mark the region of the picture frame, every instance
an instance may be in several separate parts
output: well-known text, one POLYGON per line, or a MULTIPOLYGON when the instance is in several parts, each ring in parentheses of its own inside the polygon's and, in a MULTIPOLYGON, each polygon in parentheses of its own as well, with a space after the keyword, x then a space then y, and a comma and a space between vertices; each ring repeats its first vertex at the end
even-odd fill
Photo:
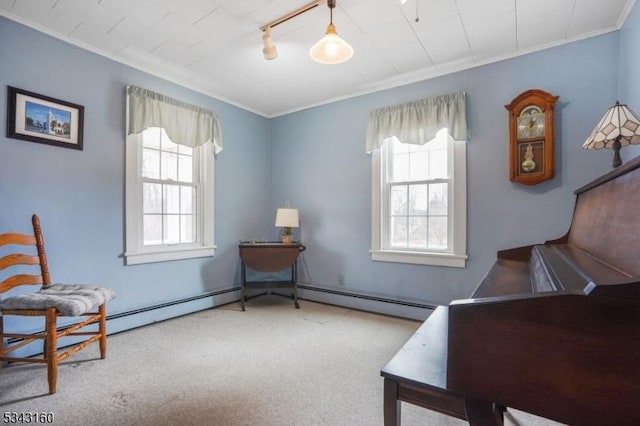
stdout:
POLYGON ((83 149, 84 106, 9 86, 8 86, 7 123, 7 137, 16 139, 79 150, 83 149))

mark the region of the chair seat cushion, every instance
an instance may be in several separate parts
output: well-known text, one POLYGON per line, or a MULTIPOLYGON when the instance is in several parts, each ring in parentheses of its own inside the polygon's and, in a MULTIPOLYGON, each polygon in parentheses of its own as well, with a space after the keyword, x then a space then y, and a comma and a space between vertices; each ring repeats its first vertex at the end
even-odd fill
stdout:
POLYGON ((77 316, 85 313, 89 311, 93 308, 115 298, 115 293, 110 289, 103 287, 90 285, 68 284, 55 284, 42 289, 34 293, 19 295, 0 300, 0 309, 8 310, 11 309, 19 309, 36 310, 54 307, 64 316, 77 316))

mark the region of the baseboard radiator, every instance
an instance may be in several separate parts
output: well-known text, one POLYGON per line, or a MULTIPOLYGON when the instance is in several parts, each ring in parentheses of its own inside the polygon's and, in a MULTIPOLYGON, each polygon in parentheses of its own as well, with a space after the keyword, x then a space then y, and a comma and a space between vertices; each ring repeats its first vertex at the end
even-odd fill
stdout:
POLYGON ((305 290, 332 294, 333 295, 349 297, 377 302, 387 303, 396 305, 433 310, 437 306, 429 304, 405 301, 394 299, 379 297, 344 291, 327 288, 313 286, 305 284, 298 284, 298 288, 305 290))
MULTIPOLYGON (((298 288, 308 291, 319 292, 343 297, 347 297, 381 303, 385 303, 408 307, 431 310, 436 309, 434 305, 399 300, 368 295, 314 286, 306 284, 299 284, 298 288)), ((198 295, 157 304, 107 315, 107 321, 122 318, 186 303, 234 292, 241 290, 238 286, 204 293, 198 295)), ((13 343, 22 339, 11 339, 10 342, 13 343)), ((227 303, 225 304, 236 303, 239 299, 227 303)), ((60 327, 61 330, 69 327, 60 327)), ((223 305, 218 305, 215 308, 223 305)))
POLYGON ((156 310, 194 301, 217 296, 235 291, 239 291, 239 286, 225 289, 208 292, 195 296, 171 301, 131 310, 107 315, 107 321, 126 317, 156 310))

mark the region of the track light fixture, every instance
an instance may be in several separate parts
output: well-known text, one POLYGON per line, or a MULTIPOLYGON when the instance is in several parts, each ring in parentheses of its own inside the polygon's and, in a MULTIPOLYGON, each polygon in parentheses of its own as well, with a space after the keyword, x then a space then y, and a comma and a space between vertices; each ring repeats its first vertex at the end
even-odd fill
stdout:
POLYGON ((273 43, 271 37, 270 30, 271 32, 271 27, 266 27, 263 31, 263 35, 262 37, 264 46, 262 51, 265 59, 270 60, 275 59, 278 55, 277 48, 273 43))
POLYGON ((336 6, 336 0, 315 0, 275 20, 264 25, 260 29, 263 33, 263 54, 265 59, 270 60, 278 56, 277 50, 271 38, 271 29, 278 25, 314 8, 321 4, 326 2, 330 10, 330 22, 327 28, 325 36, 310 49, 309 53, 312 59, 318 62, 326 64, 336 64, 344 62, 351 58, 353 54, 353 48, 341 38, 337 34, 336 29, 332 21, 332 14, 333 10, 336 6))

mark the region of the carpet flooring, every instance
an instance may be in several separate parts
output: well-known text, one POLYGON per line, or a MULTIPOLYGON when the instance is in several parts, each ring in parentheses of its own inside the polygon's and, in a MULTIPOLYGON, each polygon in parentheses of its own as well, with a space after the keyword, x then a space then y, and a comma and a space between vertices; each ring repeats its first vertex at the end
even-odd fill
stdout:
MULTIPOLYGON (((231 304, 109 336, 108 358, 100 360, 97 344, 76 354, 60 364, 57 394, 48 396, 45 367, 34 364, 17 364, 4 367, 0 374, 0 415, 9 412, 52 413, 57 425, 383 425, 381 368, 419 327, 417 322, 301 300, 301 310, 294 309, 292 300, 272 295, 250 300, 244 313, 237 304, 231 304)), ((466 425, 462 421, 402 403, 402 425, 466 425)), ((505 424, 513 426, 553 426, 557 423, 509 409, 505 424)))

